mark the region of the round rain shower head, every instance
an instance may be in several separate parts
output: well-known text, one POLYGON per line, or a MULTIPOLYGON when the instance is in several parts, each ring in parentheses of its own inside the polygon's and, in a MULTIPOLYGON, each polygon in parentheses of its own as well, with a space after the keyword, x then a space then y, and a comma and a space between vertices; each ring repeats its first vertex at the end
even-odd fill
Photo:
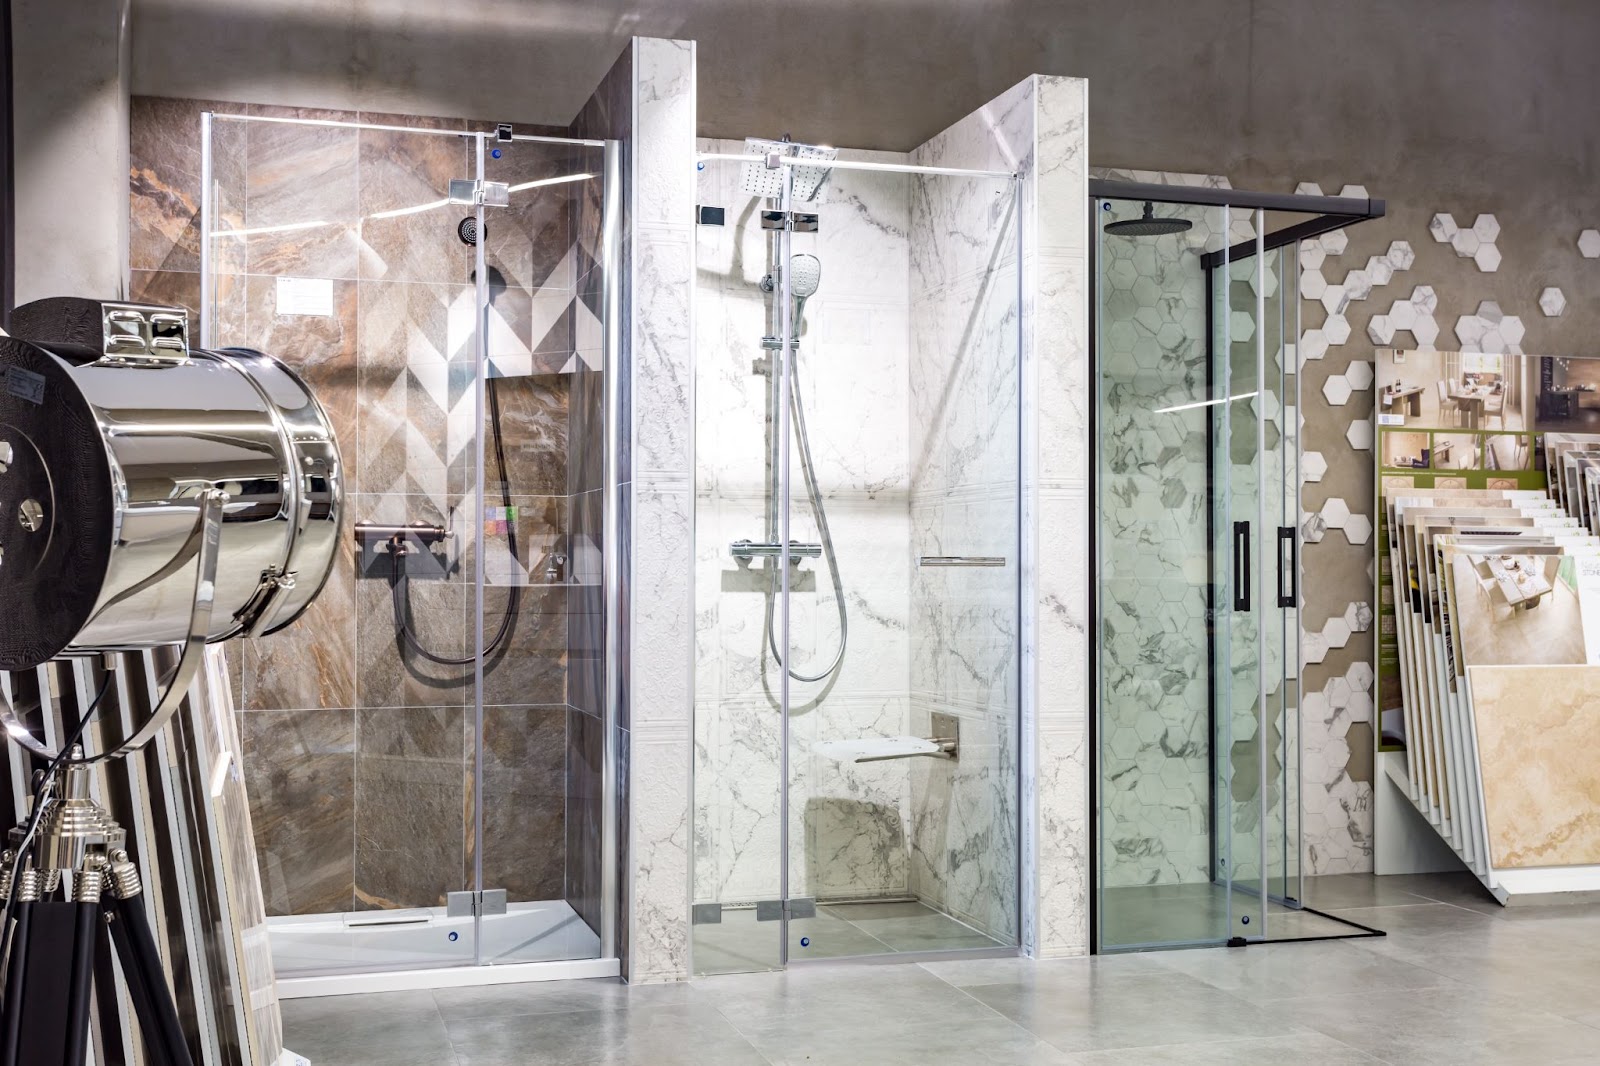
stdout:
POLYGON ((1156 218, 1153 214, 1153 204, 1147 200, 1144 205, 1143 216, 1138 219, 1129 219, 1109 223, 1104 226, 1104 232, 1121 237, 1131 238, 1172 234, 1186 231, 1192 227, 1192 221, 1175 218, 1156 218))
POLYGON ((801 253, 791 256, 789 277, 792 296, 801 300, 808 299, 816 293, 820 285, 821 264, 819 258, 810 254, 801 253))

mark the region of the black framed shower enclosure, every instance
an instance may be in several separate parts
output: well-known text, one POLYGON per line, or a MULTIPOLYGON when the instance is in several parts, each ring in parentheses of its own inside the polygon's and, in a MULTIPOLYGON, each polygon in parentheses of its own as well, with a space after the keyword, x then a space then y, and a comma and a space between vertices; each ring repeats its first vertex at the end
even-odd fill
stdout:
POLYGON ((1343 249, 1342 229, 1385 213, 1380 200, 1250 192, 1219 187, 1100 179, 1090 181, 1094 297, 1090 304, 1095 342, 1091 414, 1095 514, 1089 580, 1094 636, 1092 670, 1093 939, 1098 952, 1343 936, 1349 929, 1304 907, 1299 779, 1299 363, 1301 258, 1343 249))

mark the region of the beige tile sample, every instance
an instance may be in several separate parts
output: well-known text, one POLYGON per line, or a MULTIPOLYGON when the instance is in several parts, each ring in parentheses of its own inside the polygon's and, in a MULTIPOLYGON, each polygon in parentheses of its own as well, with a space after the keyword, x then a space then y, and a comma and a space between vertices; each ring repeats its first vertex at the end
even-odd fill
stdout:
POLYGON ((1600 766, 1592 754, 1600 748, 1600 666, 1561 665, 1521 667, 1470 667, 1468 672, 1474 706, 1491 861, 1499 869, 1600 864, 1600 766))

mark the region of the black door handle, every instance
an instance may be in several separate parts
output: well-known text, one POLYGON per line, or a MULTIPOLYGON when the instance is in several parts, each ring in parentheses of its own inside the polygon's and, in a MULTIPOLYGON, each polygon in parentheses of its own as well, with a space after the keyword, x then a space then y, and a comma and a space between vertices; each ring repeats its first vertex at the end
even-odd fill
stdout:
POLYGON ((1295 527, 1281 526, 1278 529, 1278 592, 1277 605, 1281 608, 1291 608, 1297 606, 1298 573, 1297 558, 1297 540, 1295 527), (1284 548, 1286 544, 1288 549, 1287 565, 1285 561, 1284 548), (1285 588, 1285 576, 1289 579, 1287 590, 1285 588))
POLYGON ((1246 521, 1236 521, 1233 526, 1234 536, 1233 551, 1234 573, 1234 597, 1233 610, 1246 613, 1251 609, 1250 580, 1250 523, 1246 521))

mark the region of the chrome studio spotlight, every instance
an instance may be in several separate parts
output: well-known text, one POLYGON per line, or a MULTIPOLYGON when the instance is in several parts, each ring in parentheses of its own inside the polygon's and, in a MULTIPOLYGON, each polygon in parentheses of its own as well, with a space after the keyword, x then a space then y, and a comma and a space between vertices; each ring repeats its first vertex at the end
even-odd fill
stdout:
POLYGON ((83 299, 49 299, 15 310, 11 336, 0 336, 0 671, 27 671, 59 657, 104 656, 101 691, 52 748, 33 733, 44 707, 0 701, 0 719, 9 738, 41 757, 29 820, 12 831, 0 864, 0 899, 5 902, 4 992, 0 996, 0 1066, 82 1066, 92 1008, 91 976, 109 935, 151 1064, 190 1066, 191 1059, 143 908, 141 880, 125 848, 126 834, 91 796, 89 764, 132 753, 152 741, 188 696, 208 643, 270 633, 295 621, 317 597, 335 562, 342 511, 342 466, 330 418, 304 382, 272 356, 244 349, 201 350, 189 347, 187 314, 182 309, 83 299), (103 701, 116 702, 137 686, 115 684, 118 652, 176 648, 176 665, 125 713, 126 741, 86 755, 85 728, 103 701))

